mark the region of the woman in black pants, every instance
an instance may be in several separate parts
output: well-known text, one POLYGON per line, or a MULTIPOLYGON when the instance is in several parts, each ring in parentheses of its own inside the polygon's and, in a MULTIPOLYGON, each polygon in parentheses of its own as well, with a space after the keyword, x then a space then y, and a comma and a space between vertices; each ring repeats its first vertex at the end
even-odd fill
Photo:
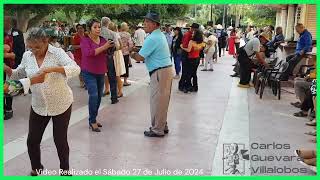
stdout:
POLYGON ((181 48, 187 52, 188 52, 188 59, 186 64, 187 68, 187 78, 186 82, 187 82, 185 89, 184 87, 184 92, 187 93, 188 91, 192 92, 197 92, 198 90, 197 71, 200 61, 200 51, 205 47, 205 43, 203 41, 203 36, 201 31, 197 30, 193 32, 193 35, 191 40, 190 40, 187 48, 183 48, 182 44, 181 47, 181 48), (191 78, 192 80, 192 85, 191 82, 191 78))
POLYGON ((27 43, 30 50, 24 53, 21 63, 16 69, 13 69, 6 67, 5 70, 10 79, 17 80, 22 78, 26 78, 19 81, 24 83, 25 94, 30 88, 32 92, 32 105, 29 118, 29 129, 27 141, 28 151, 31 163, 32 170, 30 175, 37 176, 44 168, 41 162, 40 145, 43 134, 51 118, 53 122, 53 136, 60 162, 61 175, 69 175, 69 148, 67 138, 68 127, 72 110, 73 96, 71 89, 67 84, 67 80, 80 74, 80 67, 60 48, 55 48, 48 43, 48 36, 44 30, 40 28, 32 28, 29 32, 27 39, 27 43), (46 77, 44 82, 39 84, 32 84, 30 78, 39 73, 45 73, 46 77))
POLYGON ((119 33, 121 38, 122 48, 122 53, 124 58, 126 71, 126 74, 125 74, 120 77, 124 77, 124 86, 127 86, 131 85, 131 84, 127 82, 129 75, 130 58, 129 56, 131 49, 132 51, 133 45, 133 41, 132 41, 130 33, 127 31, 129 31, 129 27, 128 27, 127 23, 123 22, 121 25, 121 32, 119 33))

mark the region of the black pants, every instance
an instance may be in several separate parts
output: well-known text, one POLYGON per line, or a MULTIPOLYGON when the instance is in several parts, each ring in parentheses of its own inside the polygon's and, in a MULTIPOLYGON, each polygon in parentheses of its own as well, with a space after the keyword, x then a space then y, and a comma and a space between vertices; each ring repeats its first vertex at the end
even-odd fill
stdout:
POLYGON ((189 59, 187 62, 188 71, 187 74, 187 82, 186 80, 187 84, 186 87, 188 90, 192 88, 196 89, 197 91, 198 89, 197 72, 198 67, 200 62, 200 58, 197 58, 193 59, 189 59), (192 85, 191 83, 192 81, 192 85))
POLYGON ((310 89, 308 89, 308 92, 307 90, 306 95, 304 100, 301 105, 301 110, 304 111, 309 111, 310 109, 312 110, 314 109, 312 95, 310 89))
MULTIPOLYGON (((4 97, 4 112, 9 111, 13 110, 12 109, 12 107, 13 97, 9 96, 8 97, 4 97)), ((5 72, 3 78, 4 76, 4 83, 6 79, 6 75, 5 72)))
POLYGON ((129 77, 129 62, 130 60, 129 55, 123 55, 125 64, 126 73, 121 76, 122 77, 129 77))
POLYGON ((301 55, 291 54, 293 55, 289 55, 286 59, 286 60, 289 64, 289 66, 285 72, 283 73, 281 78, 283 79, 281 80, 288 80, 290 75, 294 75, 292 74, 294 69, 299 62, 301 61, 302 57, 301 55))
POLYGON ((237 54, 239 51, 240 43, 235 43, 236 51, 237 54))
POLYGON ((118 99, 117 88, 116 72, 115 70, 113 56, 109 55, 107 55, 107 64, 108 70, 107 74, 110 86, 111 98, 112 102, 113 101, 118 99))
POLYGON ((67 139, 67 135, 68 127, 72 110, 72 106, 70 106, 65 112, 59 115, 55 116, 41 116, 34 112, 32 108, 31 109, 29 120, 29 129, 27 141, 28 153, 30 158, 31 164, 33 170, 40 169, 42 165, 41 164, 41 158, 40 145, 42 138, 44 132, 51 118, 53 122, 53 135, 60 162, 60 169, 69 170, 69 148, 67 139))
POLYGON ((249 84, 251 77, 251 68, 253 65, 251 61, 244 50, 241 48, 240 47, 239 52, 238 61, 240 65, 240 70, 239 68, 240 76, 240 80, 239 84, 245 85, 249 84))
POLYGON ((179 90, 183 90, 186 87, 188 67, 187 61, 188 63, 188 53, 184 52, 183 51, 181 60, 182 62, 182 72, 181 77, 179 83, 179 90))

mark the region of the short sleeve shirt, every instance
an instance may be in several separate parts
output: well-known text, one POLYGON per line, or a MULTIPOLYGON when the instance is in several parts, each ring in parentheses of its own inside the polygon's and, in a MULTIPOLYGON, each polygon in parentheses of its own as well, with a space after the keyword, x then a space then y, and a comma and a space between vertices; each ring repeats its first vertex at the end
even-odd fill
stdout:
POLYGON ((249 42, 245 45, 244 49, 246 52, 248 56, 250 56, 254 54, 256 52, 260 52, 260 40, 257 38, 253 38, 252 40, 248 41, 249 42))
POLYGON ((145 40, 143 45, 140 51, 139 52, 140 55, 144 57, 146 66, 147 66, 147 70, 150 72, 158 68, 168 66, 172 64, 170 57, 170 53, 169 48, 166 37, 165 36, 160 30, 161 29, 157 29, 152 32, 145 40))

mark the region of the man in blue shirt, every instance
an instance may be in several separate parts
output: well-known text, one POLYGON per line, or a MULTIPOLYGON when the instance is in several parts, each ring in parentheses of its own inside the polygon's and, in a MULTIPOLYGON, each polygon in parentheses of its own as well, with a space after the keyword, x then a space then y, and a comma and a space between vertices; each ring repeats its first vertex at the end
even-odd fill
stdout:
POLYGON ((165 27, 165 31, 163 32, 167 40, 168 46, 171 47, 172 43, 172 41, 173 37, 171 31, 171 26, 168 24, 166 24, 165 27))
POLYGON ((150 34, 145 40, 143 45, 139 52, 139 53, 134 52, 130 54, 132 58, 138 61, 145 61, 146 66, 150 76, 150 94, 151 92, 150 100, 151 122, 151 126, 148 130, 144 132, 144 135, 150 137, 162 137, 169 132, 167 124, 167 115, 169 104, 172 84, 173 74, 172 63, 170 57, 170 53, 169 48, 166 37, 160 30, 160 18, 158 14, 149 12, 145 17, 144 24, 146 33, 150 34))
POLYGON ((290 75, 292 75, 293 71, 296 66, 301 60, 305 54, 312 51, 312 36, 310 32, 306 29, 305 28, 303 24, 299 23, 296 26, 296 30, 300 35, 299 39, 297 43, 295 54, 289 55, 286 59, 286 60, 289 64, 289 66, 286 71, 282 74, 281 80, 285 81, 288 80, 290 75))

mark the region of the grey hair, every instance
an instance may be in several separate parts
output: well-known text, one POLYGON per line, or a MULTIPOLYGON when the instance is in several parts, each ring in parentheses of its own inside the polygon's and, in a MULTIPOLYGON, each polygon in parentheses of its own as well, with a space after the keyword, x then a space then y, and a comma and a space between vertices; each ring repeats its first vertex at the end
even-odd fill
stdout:
POLYGON ((104 26, 108 27, 109 23, 110 25, 111 19, 107 17, 102 17, 101 21, 101 25, 104 26))
POLYGON ((41 40, 48 38, 48 36, 46 32, 43 28, 33 27, 35 28, 32 28, 30 29, 26 40, 28 41, 41 40))

